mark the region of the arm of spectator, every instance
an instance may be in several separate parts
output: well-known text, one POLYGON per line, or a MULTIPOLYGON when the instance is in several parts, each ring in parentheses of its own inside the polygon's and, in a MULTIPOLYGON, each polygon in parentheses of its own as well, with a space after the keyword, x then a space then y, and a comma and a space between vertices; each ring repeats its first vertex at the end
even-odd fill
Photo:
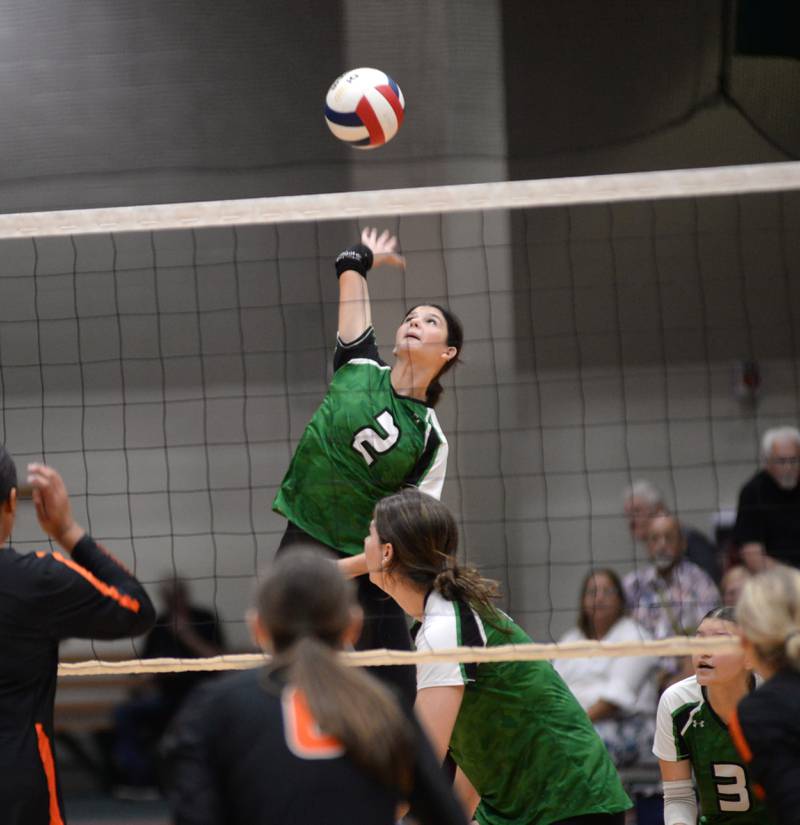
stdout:
MULTIPOLYGON (((593 722, 615 715, 620 711, 627 712, 635 712, 638 698, 645 683, 653 679, 658 665, 658 660, 652 657, 620 657, 612 659, 606 678, 598 699, 587 711, 593 722)), ((649 639, 649 634, 642 628, 638 628, 636 638, 649 639)))
POLYGON ((600 721, 602 719, 615 717, 619 713, 620 709, 619 705, 600 698, 588 708, 586 712, 592 722, 600 721))

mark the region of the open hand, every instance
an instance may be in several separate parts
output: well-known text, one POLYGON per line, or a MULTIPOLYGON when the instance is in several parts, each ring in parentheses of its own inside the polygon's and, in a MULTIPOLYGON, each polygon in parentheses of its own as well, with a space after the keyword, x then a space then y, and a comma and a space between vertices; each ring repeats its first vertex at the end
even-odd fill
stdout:
POLYGON ((405 267, 405 258, 396 252, 398 242, 396 237, 385 229, 379 236, 376 228, 367 227, 362 231, 361 242, 370 248, 373 254, 373 267, 385 264, 401 268, 405 267))

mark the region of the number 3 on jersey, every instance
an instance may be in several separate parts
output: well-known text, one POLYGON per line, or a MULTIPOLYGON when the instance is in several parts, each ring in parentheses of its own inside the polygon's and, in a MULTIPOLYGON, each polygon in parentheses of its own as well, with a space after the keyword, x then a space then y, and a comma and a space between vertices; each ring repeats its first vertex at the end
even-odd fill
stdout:
POLYGON ((364 458, 369 467, 379 455, 388 452, 396 443, 400 436, 400 432, 389 410, 384 410, 374 417, 379 429, 364 427, 356 432, 351 443, 352 448, 364 458))
POLYGON ((720 811, 725 812, 745 812, 750 810, 750 798, 747 786, 747 777, 742 766, 734 764, 714 763, 713 770, 715 779, 722 780, 716 786, 720 811))

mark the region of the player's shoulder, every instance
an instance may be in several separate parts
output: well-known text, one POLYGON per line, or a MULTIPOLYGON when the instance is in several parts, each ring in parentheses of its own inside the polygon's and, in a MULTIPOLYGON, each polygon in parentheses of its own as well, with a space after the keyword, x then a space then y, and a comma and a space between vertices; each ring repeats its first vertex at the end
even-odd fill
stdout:
POLYGON ((424 612, 415 639, 417 649, 423 650, 427 649, 432 650, 458 646, 458 621, 456 604, 446 599, 434 590, 429 593, 425 601, 424 612))
POLYGON ((800 731, 800 673, 787 668, 779 672, 741 700, 738 711, 740 721, 752 731, 773 723, 785 727, 788 720, 794 720, 794 728, 800 731))
POLYGON ((71 576, 78 572, 83 572, 83 568, 69 558, 67 554, 42 550, 21 553, 10 547, 0 552, 3 569, 3 576, 7 584, 13 582, 14 589, 19 593, 29 593, 35 595, 37 591, 45 591, 49 588, 62 586, 63 578, 71 576))
POLYGON ((374 330, 371 326, 353 341, 345 342, 337 334, 336 346, 334 357, 334 377, 345 367, 349 368, 342 374, 350 373, 355 368, 366 368, 374 370, 387 371, 391 368, 381 359, 378 349, 374 330))
POLYGON ((193 690, 185 704, 192 707, 195 718, 205 720, 204 726, 229 730, 248 718, 262 724, 266 718, 278 714, 280 709, 280 687, 273 690, 265 689, 266 679, 264 668, 257 668, 223 675, 219 677, 205 680, 193 690))
POLYGON ((663 693, 659 701, 659 708, 664 708, 671 713, 676 712, 682 708, 691 705, 697 706, 703 702, 703 697, 701 688, 697 681, 696 676, 692 675, 667 687, 663 693))

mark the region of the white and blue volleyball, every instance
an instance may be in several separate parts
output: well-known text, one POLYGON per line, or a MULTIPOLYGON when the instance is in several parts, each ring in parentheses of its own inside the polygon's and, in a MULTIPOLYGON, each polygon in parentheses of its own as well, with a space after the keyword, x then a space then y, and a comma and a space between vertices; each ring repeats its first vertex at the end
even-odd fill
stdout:
POLYGON ((325 120, 332 133, 340 140, 358 149, 373 149, 391 140, 399 129, 404 117, 404 97, 397 83, 384 72, 371 68, 357 68, 344 73, 333 82, 326 96, 325 107, 325 120))

